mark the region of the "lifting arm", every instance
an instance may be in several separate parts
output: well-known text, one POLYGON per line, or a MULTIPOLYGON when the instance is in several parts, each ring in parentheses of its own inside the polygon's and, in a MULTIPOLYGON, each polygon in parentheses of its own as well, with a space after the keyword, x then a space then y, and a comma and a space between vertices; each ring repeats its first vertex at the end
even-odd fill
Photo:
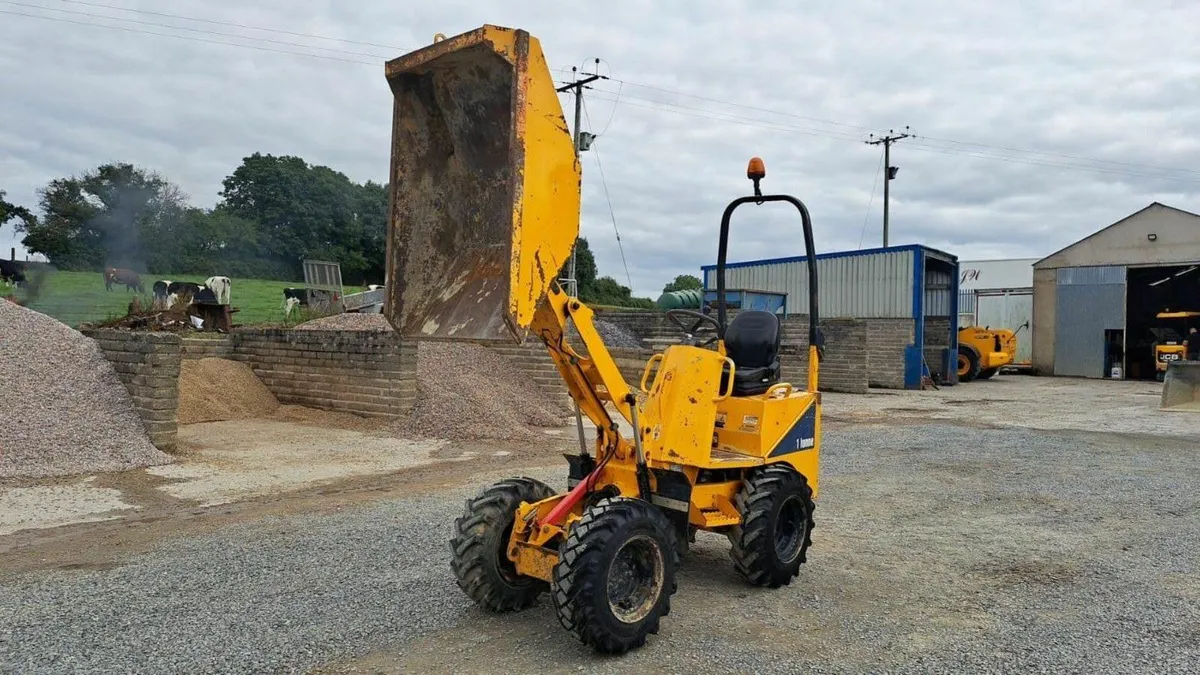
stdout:
POLYGON ((632 392, 595 327, 593 311, 576 298, 569 297, 555 284, 550 289, 535 314, 531 327, 532 332, 542 339, 572 397, 579 405, 581 410, 601 432, 602 446, 610 446, 619 439, 617 427, 604 404, 610 401, 622 416, 632 424, 634 419, 632 392), (586 356, 579 354, 565 340, 567 319, 573 320, 585 348, 586 356))

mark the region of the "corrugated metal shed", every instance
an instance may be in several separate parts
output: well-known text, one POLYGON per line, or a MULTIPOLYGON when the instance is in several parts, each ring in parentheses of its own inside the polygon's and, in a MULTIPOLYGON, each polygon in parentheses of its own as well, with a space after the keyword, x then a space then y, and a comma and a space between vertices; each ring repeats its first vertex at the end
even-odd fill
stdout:
MULTIPOLYGON (((846 317, 869 318, 912 318, 916 312, 914 286, 918 277, 917 256, 926 256, 956 264, 955 256, 918 245, 828 253, 816 256, 821 313, 825 318, 846 317)), ((726 263, 726 288, 751 288, 787 292, 787 313, 803 314, 808 312, 807 256, 726 263)), ((924 314, 931 316, 950 315, 951 295, 957 291, 956 278, 949 274, 935 273, 936 279, 924 279, 924 314)), ((716 264, 701 267, 705 288, 716 288, 716 264)))

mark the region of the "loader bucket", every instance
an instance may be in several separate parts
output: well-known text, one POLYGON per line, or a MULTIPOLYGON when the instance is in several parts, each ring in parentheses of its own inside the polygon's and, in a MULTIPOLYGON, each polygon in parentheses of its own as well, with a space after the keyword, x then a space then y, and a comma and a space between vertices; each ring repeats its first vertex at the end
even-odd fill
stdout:
POLYGON ((1188 361, 1184 362, 1174 362, 1169 365, 1165 376, 1161 398, 1160 409, 1170 411, 1187 411, 1200 412, 1200 361, 1188 361))
POLYGON ((446 39, 388 62, 385 73, 394 97, 385 316, 401 337, 479 341, 522 341, 537 308, 568 259, 579 230, 580 169, 555 87, 538 40, 524 31, 490 25, 446 39))

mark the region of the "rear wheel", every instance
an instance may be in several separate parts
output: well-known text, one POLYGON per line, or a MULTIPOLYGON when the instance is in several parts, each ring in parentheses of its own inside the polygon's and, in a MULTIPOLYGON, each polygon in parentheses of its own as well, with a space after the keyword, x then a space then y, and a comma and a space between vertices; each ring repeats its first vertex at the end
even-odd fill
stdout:
POLYGON ((975 350, 965 345, 959 345, 957 363, 957 373, 959 382, 969 382, 976 378, 980 372, 980 364, 979 356, 975 350))
POLYGON ((463 514, 455 520, 453 537, 450 543, 452 554, 451 566, 459 587, 476 603, 489 610, 497 612, 520 610, 532 605, 540 594, 549 588, 542 580, 518 574, 506 553, 516 511, 522 501, 532 503, 553 496, 556 492, 544 483, 530 478, 511 478, 491 485, 474 498, 467 501, 463 514))
POLYGON ((604 499, 588 509, 570 529, 553 572, 553 598, 560 623, 578 639, 598 652, 620 654, 644 644, 648 635, 658 633, 660 619, 670 612, 670 597, 676 590, 675 574, 678 564, 676 536, 671 523, 658 508, 641 499, 617 498, 604 499))
POLYGON ((806 553, 811 544, 811 531, 814 525, 812 492, 805 477, 789 465, 780 463, 765 467, 748 477, 734 500, 742 518, 740 525, 732 529, 729 535, 732 545, 731 554, 737 571, 752 584, 774 588, 789 584, 806 560, 806 553))
POLYGON ((997 368, 992 368, 990 369, 981 369, 975 379, 984 380, 989 379, 999 372, 997 368))

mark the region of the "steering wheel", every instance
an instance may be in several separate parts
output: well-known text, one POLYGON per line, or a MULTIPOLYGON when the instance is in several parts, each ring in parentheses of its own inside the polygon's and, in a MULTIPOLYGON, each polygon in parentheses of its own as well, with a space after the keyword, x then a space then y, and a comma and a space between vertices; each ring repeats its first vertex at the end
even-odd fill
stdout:
POLYGON ((687 337, 683 343, 692 346, 706 346, 715 342, 719 339, 720 324, 714 317, 696 311, 683 309, 671 309, 666 312, 667 318, 684 332, 687 337), (695 336, 698 330, 706 324, 710 324, 712 329, 718 334, 697 345, 695 336), (695 321, 689 326, 684 323, 681 317, 690 317, 695 321))

